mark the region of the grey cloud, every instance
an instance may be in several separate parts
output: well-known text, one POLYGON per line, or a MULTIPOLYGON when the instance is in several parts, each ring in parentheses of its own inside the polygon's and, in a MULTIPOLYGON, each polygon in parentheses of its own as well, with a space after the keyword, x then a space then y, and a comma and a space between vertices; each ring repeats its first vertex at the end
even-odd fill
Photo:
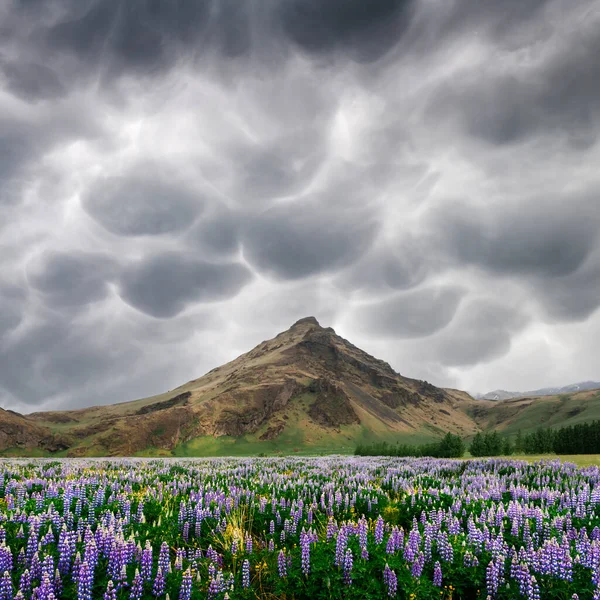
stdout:
POLYGON ((433 273, 442 271, 445 267, 443 258, 436 255, 435 247, 433 241, 426 236, 417 236, 407 228, 399 227, 394 242, 385 244, 369 252, 350 269, 337 279, 337 283, 342 289, 361 290, 369 294, 379 294, 386 291, 395 290, 405 290, 416 287, 428 278, 433 273))
POLYGON ((168 175, 155 167, 147 164, 146 168, 139 167, 133 172, 123 176, 106 177, 95 182, 82 202, 84 210, 110 232, 122 236, 157 235, 180 231, 190 226, 203 207, 205 198, 195 194, 182 184, 178 184, 174 174, 168 175))
POLYGON ((284 0, 281 5, 281 13, 283 26, 286 33, 297 45, 308 52, 319 53, 337 50, 359 62, 373 62, 389 51, 399 40, 410 24, 415 3, 411 0, 373 0, 369 2, 358 0, 333 0, 326 2, 319 0, 284 0))
POLYGON ((337 210, 329 210, 313 201, 279 205, 253 218, 243 232, 243 247, 244 255, 250 263, 260 270, 277 278, 286 279, 297 279, 344 268, 358 259, 370 246, 379 227, 373 215, 364 210, 351 209, 346 211, 341 207, 337 210))
POLYGON ((56 104, 43 105, 33 110, 15 110, 13 115, 11 104, 9 110, 0 104, 0 206, 5 205, 14 206, 20 204, 23 199, 22 195, 25 188, 33 183, 39 182, 47 173, 47 169, 40 163, 46 155, 69 141, 97 137, 99 130, 94 115, 86 115, 79 108, 60 103, 56 104))
POLYGON ((565 321, 584 321, 600 308, 600 247, 597 246, 596 250, 579 269, 562 277, 550 280, 537 278, 529 282, 529 289, 535 296, 544 309, 546 318, 552 323, 556 320, 565 321))
POLYGON ((467 366, 487 362, 506 354, 510 348, 513 335, 523 329, 528 322, 528 316, 522 312, 519 308, 505 305, 498 300, 482 299, 474 299, 462 305, 452 325, 433 343, 439 362, 445 366, 467 366))
POLYGON ((579 31, 576 43, 553 48, 554 39, 550 37, 548 57, 535 66, 523 66, 517 62, 503 69, 497 69, 492 66, 476 74, 469 70, 456 75, 435 94, 428 109, 431 115, 441 115, 452 124, 458 116, 469 134, 493 145, 515 144, 535 137, 556 136, 575 149, 584 150, 591 147, 597 139, 600 110, 597 100, 600 95, 600 67, 597 57, 600 52, 600 20, 592 16, 579 31))
POLYGON ((468 0, 461 0, 450 5, 446 18, 442 20, 443 27, 448 31, 455 32, 462 28, 467 31, 484 29, 496 38, 505 39, 519 29, 528 28, 529 31, 536 30, 536 23, 543 19, 543 11, 548 5, 552 4, 553 0, 532 0, 524 3, 519 0, 507 0, 501 3, 490 0, 482 0, 474 4, 468 0))
POLYGON ((22 176, 25 165, 30 161, 32 155, 35 151, 36 145, 32 132, 25 127, 14 123, 14 121, 0 118, 0 203, 16 203, 17 198, 11 193, 9 185, 22 176))
POLYGON ((376 337, 393 339, 400 338, 420 338, 429 336, 446 327, 452 320, 454 316, 465 291, 457 287, 445 286, 423 288, 411 291, 380 301, 365 305, 356 310, 353 316, 360 331, 376 337))
POLYGON ((118 73, 129 69, 146 73, 163 68, 174 62, 182 48, 200 38, 207 24, 210 12, 211 0, 200 0, 193 2, 178 0, 166 3, 143 0, 103 0, 78 4, 76 9, 79 14, 67 10, 63 15, 63 20, 49 27, 45 33, 46 43, 51 47, 69 52, 75 57, 85 60, 92 64, 102 64, 111 71, 118 73))
POLYGON ((235 170, 235 184, 234 195, 244 205, 253 200, 265 201, 297 194, 309 187, 326 156, 325 139, 325 132, 310 126, 305 130, 280 135, 271 140, 252 145, 245 145, 235 151, 232 157, 235 170))
POLYGON ((186 238, 194 248, 198 249, 203 255, 219 257, 233 255, 239 251, 240 243, 239 239, 241 230, 240 217, 224 205, 217 205, 210 208, 208 214, 202 216, 187 234, 186 238))
MULTIPOLYGON (((3 366, 2 378, 0 382, 0 399, 4 388, 4 394, 19 402, 21 410, 38 405, 54 398, 69 398, 71 406, 89 405, 90 401, 97 400, 96 391, 86 392, 87 387, 102 389, 104 374, 111 373, 116 381, 121 377, 121 369, 131 372, 133 366, 138 361, 141 354, 140 349, 134 345, 126 346, 112 334, 108 340, 104 329, 100 331, 81 322, 65 320, 55 314, 48 316, 39 315, 35 324, 31 326, 17 339, 0 349, 0 360, 3 366)), ((127 398, 109 398, 107 400, 119 401, 127 398)))
POLYGON ((470 263, 498 273, 548 277, 564 276, 577 270, 584 262, 593 249, 597 238, 600 216, 595 209, 596 199, 562 198, 555 200, 531 198, 516 204, 483 207, 476 209, 469 205, 453 203, 438 211, 433 220, 444 241, 446 249, 455 256, 458 261, 470 263))
POLYGON ((43 300, 47 305, 56 307, 85 305, 104 299, 108 292, 108 281, 116 276, 116 269, 113 259, 105 255, 80 252, 47 252, 35 258, 28 266, 27 272, 28 280, 32 287, 42 294, 43 300))
POLYGON ((0 386, 13 397, 21 402, 35 404, 40 403, 45 396, 52 392, 40 376, 38 370, 39 363, 52 352, 54 344, 64 334, 60 324, 56 322, 52 324, 47 323, 37 324, 29 329, 20 339, 7 346, 0 347, 0 359, 2 366, 2 377, 0 386))
POLYGON ((120 283, 121 298, 135 308, 157 318, 170 318, 180 313, 191 303, 213 302, 230 298, 236 295, 251 279, 251 273, 239 263, 211 263, 174 253, 166 253, 155 256, 151 256, 125 270, 120 283))
POLYGON ((33 63, 13 62, 8 62, 0 61, 0 70, 3 74, 9 89, 18 96, 30 101, 35 101, 43 99, 53 99, 63 96, 67 91, 60 81, 59 77, 52 69, 45 65, 33 63))
POLYGON ((0 307, 0 336, 3 336, 15 328, 20 324, 22 317, 16 307, 7 305, 0 294, 1 309, 0 307))

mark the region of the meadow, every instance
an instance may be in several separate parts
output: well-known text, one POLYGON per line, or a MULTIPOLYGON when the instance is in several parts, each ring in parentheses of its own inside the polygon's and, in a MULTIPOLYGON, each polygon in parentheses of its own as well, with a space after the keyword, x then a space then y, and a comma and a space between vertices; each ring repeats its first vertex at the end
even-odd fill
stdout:
POLYGON ((0 467, 0 600, 55 600, 60 598, 84 600, 165 599, 171 600, 228 599, 367 599, 444 600, 477 599, 580 600, 600 598, 600 468, 550 460, 532 462, 513 459, 465 460, 330 456, 324 457, 78 460, 3 460, 0 467))

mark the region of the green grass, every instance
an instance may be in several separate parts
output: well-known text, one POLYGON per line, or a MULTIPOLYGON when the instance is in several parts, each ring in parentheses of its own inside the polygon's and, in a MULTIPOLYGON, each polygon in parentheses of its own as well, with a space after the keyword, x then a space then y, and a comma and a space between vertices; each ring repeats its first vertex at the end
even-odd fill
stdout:
POLYGON ((532 403, 517 410, 518 403, 501 403, 489 409, 485 425, 487 429, 497 429, 500 433, 514 435, 520 430, 525 434, 533 432, 540 427, 547 428, 557 428, 600 419, 600 391, 588 397, 585 393, 536 398, 532 403))
POLYGON ((578 455, 564 455, 546 454, 544 455, 517 455, 509 457, 518 460, 524 460, 530 462, 534 462, 542 460, 549 460, 559 458, 563 462, 573 463, 581 467, 600 465, 600 454, 578 455))
POLYGON ((238 438, 227 436, 214 437, 210 436, 197 437, 175 448, 172 455, 182 457, 215 456, 254 456, 262 453, 267 456, 278 455, 353 454, 357 445, 386 441, 392 443, 424 444, 436 439, 427 431, 405 434, 390 432, 386 435, 379 435, 360 425, 341 426, 339 431, 325 432, 314 427, 310 428, 303 423, 289 423, 283 431, 274 440, 260 440, 262 429, 253 434, 249 434, 238 438))
POLYGON ((39 448, 20 448, 14 447, 12 448, 8 448, 0 451, 0 456, 5 457, 34 457, 38 458, 56 456, 56 455, 39 448))

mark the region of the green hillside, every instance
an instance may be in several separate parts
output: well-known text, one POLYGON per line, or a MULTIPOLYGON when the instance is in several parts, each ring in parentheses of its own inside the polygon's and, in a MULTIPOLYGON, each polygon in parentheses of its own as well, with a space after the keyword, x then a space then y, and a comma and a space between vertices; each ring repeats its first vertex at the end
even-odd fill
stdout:
POLYGON ((543 396, 532 398, 522 398, 493 403, 487 401, 485 406, 479 405, 469 411, 481 428, 485 430, 496 430, 502 433, 513 435, 520 430, 524 434, 532 432, 540 427, 547 428, 557 428, 596 420, 600 420, 600 390, 593 390, 578 393, 554 396, 543 396))

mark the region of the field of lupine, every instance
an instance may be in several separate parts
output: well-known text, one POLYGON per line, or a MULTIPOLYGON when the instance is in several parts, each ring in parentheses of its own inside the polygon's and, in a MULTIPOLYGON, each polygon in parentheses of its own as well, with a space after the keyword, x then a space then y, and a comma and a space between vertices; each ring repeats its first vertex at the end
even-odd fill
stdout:
POLYGON ((125 460, 5 461, 0 464, 0 600, 25 599, 224 599, 386 599, 585 599, 600 598, 600 470, 553 462, 531 464, 508 460, 472 461, 388 458, 328 457, 318 458, 167 460, 125 460))

